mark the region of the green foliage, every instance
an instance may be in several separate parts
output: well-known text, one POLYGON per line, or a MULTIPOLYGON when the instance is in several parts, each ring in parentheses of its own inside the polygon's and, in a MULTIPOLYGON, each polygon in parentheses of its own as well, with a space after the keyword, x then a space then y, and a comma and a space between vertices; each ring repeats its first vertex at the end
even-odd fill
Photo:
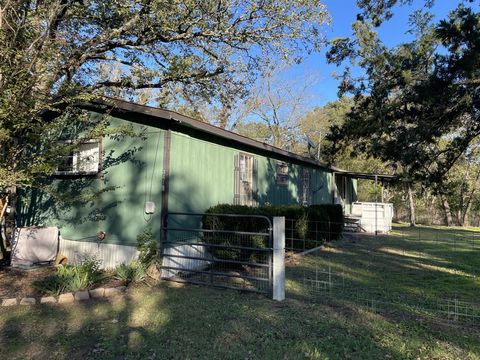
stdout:
POLYGON ((139 256, 138 258, 140 263, 147 266, 154 260, 157 254, 158 247, 158 243, 153 234, 151 228, 147 228, 137 236, 137 248, 139 252, 139 256))
MULTIPOLYGON (((301 153, 308 155, 322 161, 326 161, 331 159, 326 159, 323 153, 324 148, 327 146, 326 135, 329 131, 330 127, 334 125, 339 125, 344 123, 346 115, 350 110, 353 104, 353 100, 347 97, 343 97, 335 101, 329 102, 321 107, 317 107, 311 111, 308 112, 298 120, 296 130, 301 134, 307 135, 312 142, 317 145, 316 148, 308 149, 305 143, 301 153)), ((349 167, 345 167, 350 170, 354 170, 349 167)))
POLYGON ((0 138, 2 152, 0 159, 0 187, 19 186, 32 186, 35 180, 51 173, 62 154, 62 146, 57 145, 62 136, 76 134, 77 126, 82 125, 91 136, 100 137, 108 133, 106 124, 91 124, 77 113, 75 104, 90 102, 100 95, 133 98, 144 103, 156 98, 163 107, 176 107, 185 106, 195 111, 199 104, 226 103, 227 107, 234 100, 245 95, 254 79, 276 59, 289 63, 298 62, 309 52, 318 50, 325 40, 320 34, 329 17, 325 5, 317 0, 292 1, 282 0, 252 1, 176 1, 158 0, 139 2, 126 0, 105 2, 96 0, 88 0, 79 2, 38 1, 34 2, 14 1, 3 2, 0 14, 0 138))
MULTIPOLYGON (((334 145, 328 138, 329 129, 333 126, 341 126, 347 121, 347 117, 354 104, 354 99, 344 96, 335 101, 327 103, 325 106, 315 108, 300 119, 296 127, 297 131, 308 136, 317 146, 308 148, 306 145, 298 151, 303 155, 315 158, 321 161, 348 170, 368 173, 387 174, 392 172, 392 168, 385 162, 368 154, 349 144, 345 144, 345 147, 339 149, 332 155, 328 150, 334 145)), ((374 182, 367 180, 359 180, 357 189, 359 201, 374 201, 375 197, 374 190, 374 182)))
POLYGON ((133 282, 140 282, 144 280, 146 276, 146 266, 138 261, 133 261, 128 265, 122 264, 115 269, 115 277, 123 281, 125 285, 127 285, 133 282))
MULTIPOLYGON (((326 204, 314 205, 306 207, 298 205, 270 205, 262 207, 253 207, 237 205, 220 204, 207 209, 206 214, 226 214, 247 215, 244 217, 204 216, 203 221, 203 228, 208 229, 268 233, 268 223, 265 219, 247 216, 249 215, 266 216, 271 222, 274 216, 284 216, 287 221, 287 227, 293 226, 293 237, 299 239, 312 240, 312 247, 320 241, 336 240, 340 238, 343 230, 343 211, 341 205, 326 204)), ((239 245, 239 240, 232 235, 230 236, 219 233, 204 233, 204 241, 225 245, 239 245)), ((216 250, 215 254, 224 258, 238 259, 251 256, 242 250, 229 249, 216 250)), ((256 236, 249 236, 241 239, 242 246, 255 247, 267 247, 266 237, 256 236)))
MULTIPOLYGON (((288 219, 307 221, 316 221, 324 223, 334 223, 343 224, 343 211, 341 205, 335 204, 323 204, 306 206, 294 205, 268 205, 261 207, 254 207, 239 205, 219 204, 209 208, 206 212, 208 214, 227 214, 250 215, 260 215, 265 216, 271 220, 275 216, 283 216, 288 219)), ((229 225, 232 229, 250 231, 260 229, 265 226, 265 221, 252 218, 228 218, 212 217, 208 216, 204 218, 203 226, 216 226, 229 225)), ((336 234, 336 239, 341 234, 336 234)))
POLYGON ((308 227, 308 216, 306 211, 305 213, 301 215, 297 220, 296 218, 295 229, 298 234, 299 234, 300 238, 304 239, 307 237, 308 227))
POLYGON ((101 261, 93 257, 86 257, 80 265, 76 265, 58 266, 57 273, 34 283, 34 286, 45 294, 56 295, 66 292, 72 292, 86 289, 99 281, 103 278, 103 275, 99 268, 101 261))
POLYGON ((410 18, 411 32, 415 37, 413 41, 400 44, 390 49, 381 42, 375 30, 378 19, 370 11, 378 6, 381 11, 378 15, 383 17, 395 1, 388 5, 382 0, 367 0, 362 2, 370 16, 353 24, 354 37, 348 41, 335 41, 329 53, 329 61, 338 64, 349 61, 362 68, 361 77, 354 78, 349 68, 344 72, 340 90, 340 94, 352 93, 354 104, 343 125, 333 126, 329 139, 331 143, 330 151, 331 156, 350 145, 353 152, 365 153, 381 160, 395 169, 409 183, 420 181, 427 186, 436 186, 442 182, 446 173, 479 135, 478 118, 480 107, 478 84, 480 57, 480 14, 462 4, 449 14, 447 19, 431 25, 432 14, 415 11, 410 18))

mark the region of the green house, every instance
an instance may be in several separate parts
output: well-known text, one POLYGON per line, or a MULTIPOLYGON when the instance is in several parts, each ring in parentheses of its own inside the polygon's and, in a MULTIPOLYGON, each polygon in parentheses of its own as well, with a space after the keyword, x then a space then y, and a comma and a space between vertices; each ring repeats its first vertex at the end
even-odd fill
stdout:
POLYGON ((20 226, 58 226, 61 233, 60 252, 73 260, 84 253, 94 254, 103 260, 105 267, 112 267, 136 257, 136 236, 146 228, 151 228, 156 237, 161 237, 162 215, 169 212, 201 213, 214 204, 225 203, 259 206, 266 204, 309 204, 342 203, 347 214, 351 211, 351 205, 356 199, 356 180, 354 175, 307 158, 173 112, 114 99, 109 99, 86 107, 92 117, 108 115, 112 126, 130 125, 138 136, 95 139, 86 142, 60 164, 50 184, 51 192, 33 190, 23 195, 19 220, 20 226))

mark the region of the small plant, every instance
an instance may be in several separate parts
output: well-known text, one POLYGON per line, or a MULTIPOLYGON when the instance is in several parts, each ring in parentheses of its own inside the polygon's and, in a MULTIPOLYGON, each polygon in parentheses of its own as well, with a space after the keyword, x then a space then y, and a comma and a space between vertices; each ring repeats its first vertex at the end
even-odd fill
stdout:
POLYGON ((116 268, 116 272, 115 277, 120 280, 121 280, 127 285, 133 282, 140 282, 144 280, 146 276, 146 266, 138 261, 133 261, 128 265, 122 264, 116 268))
POLYGON ((103 274, 99 269, 100 261, 94 257, 87 256, 79 265, 59 265, 56 273, 42 280, 37 281, 33 285, 42 292, 51 295, 57 295, 65 292, 82 290, 87 288, 98 282, 103 278, 103 274))
POLYGON ((138 258, 139 262, 145 266, 145 268, 149 266, 156 257, 158 244, 156 239, 155 239, 151 228, 147 228, 141 233, 137 237, 137 248, 139 252, 139 256, 138 258))
POLYGON ((304 213, 297 219, 295 224, 296 230, 298 234, 301 239, 306 239, 308 231, 309 220, 308 217, 307 213, 304 213))

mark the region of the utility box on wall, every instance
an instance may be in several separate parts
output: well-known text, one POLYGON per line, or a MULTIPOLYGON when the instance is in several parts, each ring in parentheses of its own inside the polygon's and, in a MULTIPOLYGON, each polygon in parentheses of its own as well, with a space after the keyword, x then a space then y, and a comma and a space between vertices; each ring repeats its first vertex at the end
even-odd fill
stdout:
POLYGON ((148 214, 154 214, 156 209, 155 203, 151 201, 147 201, 145 204, 145 213, 148 214))

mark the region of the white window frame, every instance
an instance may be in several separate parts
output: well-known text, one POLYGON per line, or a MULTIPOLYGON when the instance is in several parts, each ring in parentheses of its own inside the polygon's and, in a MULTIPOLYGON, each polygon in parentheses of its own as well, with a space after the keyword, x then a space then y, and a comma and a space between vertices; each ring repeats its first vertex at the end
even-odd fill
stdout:
MULTIPOLYGON (((72 157, 72 170, 60 170, 57 168, 54 173, 54 175, 59 176, 94 175, 98 174, 100 172, 101 156, 101 140, 97 139, 88 139, 90 140, 85 140, 80 143, 78 148, 74 150, 70 154, 64 157, 72 157), (89 145, 92 144, 97 144, 96 150, 93 154, 93 159, 92 161, 94 169, 88 170, 83 170, 80 161, 82 161, 82 151, 86 152, 89 150, 82 150, 82 145, 89 145)), ((71 144, 74 142, 70 140, 68 141, 64 141, 63 144, 71 144)), ((90 157, 91 155, 87 155, 90 157)))
POLYGON ((239 201, 241 205, 253 206, 255 203, 253 195, 253 183, 254 179, 253 177, 254 157, 251 155, 243 153, 239 153, 239 179, 240 183, 239 194, 239 201))

